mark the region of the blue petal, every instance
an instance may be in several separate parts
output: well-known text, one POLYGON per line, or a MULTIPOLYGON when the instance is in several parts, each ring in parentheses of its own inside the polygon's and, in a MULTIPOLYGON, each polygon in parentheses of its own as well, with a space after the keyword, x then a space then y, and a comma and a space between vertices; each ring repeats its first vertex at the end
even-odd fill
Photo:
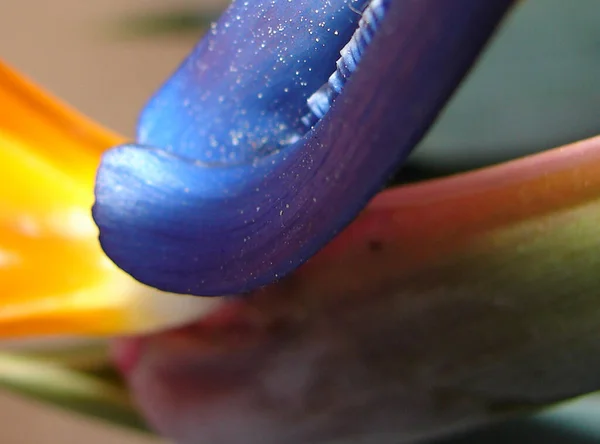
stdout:
MULTIPOLYGON (((138 143, 155 146, 181 155, 213 164, 249 163, 258 156, 263 156, 301 137, 307 131, 300 118, 308 112, 307 98, 323 84, 334 69, 334 65, 323 61, 334 62, 357 26, 360 15, 347 6, 348 0, 320 1, 253 0, 236 2, 230 7, 174 75, 150 101, 142 113, 138 130, 138 143)), ((367 0, 352 3, 361 7, 367 0)))
MULTIPOLYGON (((134 277, 147 284, 171 292, 210 295, 245 292, 279 279, 312 256, 354 217, 391 176, 427 130, 511 4, 511 0, 427 0, 390 2, 384 19, 356 70, 331 108, 313 128, 306 128, 301 121, 310 111, 306 100, 328 80, 340 51, 355 31, 360 17, 346 0, 317 1, 278 1, 236 1, 207 36, 146 107, 139 122, 138 143, 116 148, 105 154, 97 178, 94 217, 100 229, 100 241, 109 258, 134 277)), ((366 6, 353 1, 355 8, 366 6)))

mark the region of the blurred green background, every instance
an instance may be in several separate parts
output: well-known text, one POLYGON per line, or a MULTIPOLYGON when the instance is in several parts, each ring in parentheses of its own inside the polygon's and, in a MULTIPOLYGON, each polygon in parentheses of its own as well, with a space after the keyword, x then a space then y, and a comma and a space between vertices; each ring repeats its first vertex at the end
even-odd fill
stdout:
POLYGON ((475 167, 546 149, 600 133, 600 2, 596 0, 528 0, 519 5, 500 31, 489 49, 444 113, 435 127, 412 158, 413 164, 421 167, 449 171, 475 167))

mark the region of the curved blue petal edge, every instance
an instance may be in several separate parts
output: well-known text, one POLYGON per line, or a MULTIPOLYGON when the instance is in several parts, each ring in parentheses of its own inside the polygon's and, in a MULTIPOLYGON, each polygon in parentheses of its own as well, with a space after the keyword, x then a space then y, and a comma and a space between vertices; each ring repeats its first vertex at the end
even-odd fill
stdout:
POLYGON ((140 118, 137 143, 107 151, 98 172, 93 216, 100 229, 100 242, 105 252, 117 265, 143 283, 166 291, 199 295, 217 295, 246 292, 281 278, 312 256, 349 223, 384 185, 428 129, 513 2, 509 0, 391 0, 384 19, 356 70, 327 114, 311 129, 302 126, 302 117, 309 112, 306 101, 327 79, 343 46, 348 42, 361 17, 354 11, 369 2, 329 1, 235 1, 211 32, 151 100, 140 118))

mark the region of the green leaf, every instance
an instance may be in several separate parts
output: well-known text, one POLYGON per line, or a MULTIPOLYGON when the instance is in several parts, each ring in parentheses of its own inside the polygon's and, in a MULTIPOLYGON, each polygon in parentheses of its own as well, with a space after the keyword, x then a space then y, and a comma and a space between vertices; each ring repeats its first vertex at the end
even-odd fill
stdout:
POLYGON ((114 373, 107 372, 105 377, 99 373, 95 375, 70 369, 50 360, 16 355, 17 354, 0 353, 0 387, 83 415, 140 431, 149 431, 131 402, 127 390, 114 373))
POLYGON ((119 20, 114 28, 118 37, 126 38, 137 37, 148 37, 194 33, 200 35, 218 18, 222 11, 220 10, 209 10, 205 11, 181 9, 161 12, 147 12, 123 18, 119 20))
POLYGON ((108 342, 104 340, 83 340, 71 341, 57 339, 59 340, 34 341, 33 343, 16 341, 8 345, 3 344, 2 351, 14 355, 55 363, 59 365, 73 370, 86 371, 94 371, 111 365, 108 342))

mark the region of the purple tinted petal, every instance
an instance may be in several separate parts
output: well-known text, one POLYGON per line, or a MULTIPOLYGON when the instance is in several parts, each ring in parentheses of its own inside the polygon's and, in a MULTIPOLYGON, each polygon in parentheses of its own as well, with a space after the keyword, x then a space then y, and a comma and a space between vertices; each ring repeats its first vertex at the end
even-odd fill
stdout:
MULTIPOLYGON (((392 3, 358 68, 323 119, 307 133, 300 125, 308 110, 305 100, 324 83, 336 64, 337 52, 347 41, 332 44, 336 51, 327 49, 334 38, 324 30, 325 49, 308 45, 312 38, 308 27, 301 33, 294 27, 289 34, 268 33, 280 24, 299 24, 306 16, 316 32, 320 27, 316 16, 323 6, 311 10, 309 2, 269 2, 235 2, 209 38, 202 43, 144 110, 140 125, 139 145, 121 147, 106 153, 98 174, 94 212, 104 250, 120 267, 142 282, 167 291, 207 295, 245 292, 278 279, 308 259, 353 219, 375 193, 379 191, 425 133, 478 54, 513 1, 507 0, 397 0, 392 3), (282 52, 291 59, 309 57, 300 84, 294 76, 299 64, 278 65, 282 52), (233 66, 244 80, 238 84, 230 71, 233 66), (256 44, 265 44, 264 52, 257 51, 256 44), (310 59, 312 50, 320 54, 310 59)), ((325 2, 333 9, 323 17, 327 24, 346 22, 344 36, 351 36, 357 20, 343 8, 347 2, 325 2)))

